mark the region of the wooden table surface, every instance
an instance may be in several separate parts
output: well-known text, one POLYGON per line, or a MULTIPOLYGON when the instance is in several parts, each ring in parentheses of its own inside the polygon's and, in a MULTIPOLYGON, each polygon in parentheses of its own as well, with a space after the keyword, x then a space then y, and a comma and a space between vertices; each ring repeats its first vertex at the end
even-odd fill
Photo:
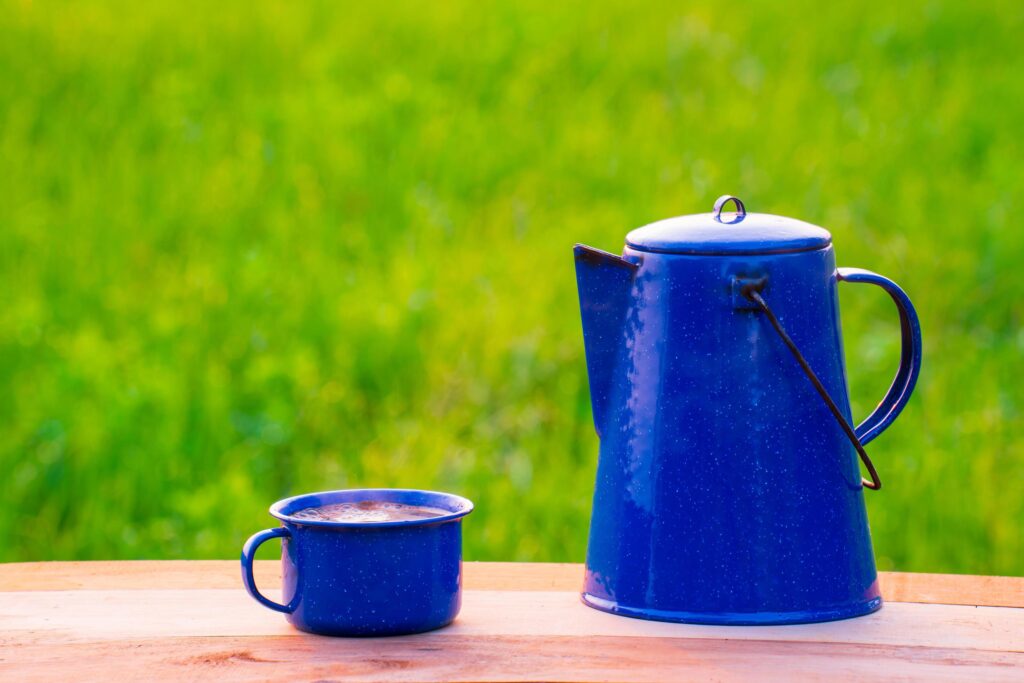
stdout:
MULTIPOLYGON (((237 561, 34 563, 0 565, 0 679, 7 681, 172 680, 229 682, 238 680, 527 681, 843 680, 1024 681, 1024 578, 882 573, 881 582, 886 605, 879 613, 846 621, 796 626, 720 627, 658 623, 613 616, 584 607, 577 598, 583 568, 565 564, 466 563, 463 610, 453 626, 431 633, 393 638, 351 639, 310 636, 290 628, 281 615, 256 605, 242 590, 237 561)), ((279 562, 259 562, 256 577, 269 595, 280 585, 279 562)))

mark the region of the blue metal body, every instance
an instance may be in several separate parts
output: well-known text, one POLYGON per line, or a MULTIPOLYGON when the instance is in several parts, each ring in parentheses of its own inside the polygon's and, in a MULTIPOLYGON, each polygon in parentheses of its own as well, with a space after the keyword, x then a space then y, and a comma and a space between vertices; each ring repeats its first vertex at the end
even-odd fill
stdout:
POLYGON ((359 489, 308 494, 278 501, 269 510, 284 525, 258 532, 246 542, 241 555, 242 579, 249 594, 263 605, 285 614, 288 621, 303 631, 334 636, 378 636, 408 634, 436 629, 449 624, 456 616, 461 606, 461 518, 473 511, 472 502, 455 495, 428 491, 389 489, 359 489), (386 501, 434 507, 450 511, 449 515, 433 519, 379 523, 344 523, 293 519, 290 514, 308 507, 367 500, 386 501), (275 537, 282 537, 283 605, 262 596, 255 584, 252 567, 255 551, 260 544, 275 537))
POLYGON ((876 283, 891 295, 899 308, 903 340, 901 367, 885 399, 856 431, 862 442, 870 441, 892 422, 909 399, 920 367, 921 339, 916 314, 907 296, 890 280, 866 271, 836 269, 830 235, 820 228, 778 217, 740 214, 728 222, 707 214, 654 225, 630 233, 622 258, 577 244, 575 256, 592 404, 601 443, 582 600, 592 607, 622 615, 660 620, 720 624, 771 624, 821 621, 863 615, 881 606, 857 456, 845 434, 763 315, 738 294, 742 282, 763 281, 762 293, 845 416, 850 419, 837 293, 839 281, 876 283))

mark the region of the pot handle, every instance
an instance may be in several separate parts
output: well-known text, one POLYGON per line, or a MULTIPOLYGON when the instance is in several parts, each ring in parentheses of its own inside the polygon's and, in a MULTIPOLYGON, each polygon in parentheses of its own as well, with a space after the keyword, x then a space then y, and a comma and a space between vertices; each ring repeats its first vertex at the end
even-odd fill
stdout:
POLYGON ((260 593, 256 585, 253 570, 253 563, 257 548, 265 542, 277 537, 290 538, 291 534, 284 526, 260 531, 252 535, 244 544, 241 555, 241 570, 243 583, 249 595, 261 604, 273 610, 289 614, 294 611, 294 607, 290 605, 282 605, 267 598, 260 593))
POLYGON ((922 338, 918 317, 912 303, 904 291, 890 279, 870 271, 856 268, 838 268, 836 277, 840 282, 865 283, 877 285, 886 291, 894 301, 899 312, 902 342, 900 366, 887 393, 875 409, 855 430, 861 444, 866 444, 883 432, 896 418, 908 402, 918 379, 922 356, 922 338))

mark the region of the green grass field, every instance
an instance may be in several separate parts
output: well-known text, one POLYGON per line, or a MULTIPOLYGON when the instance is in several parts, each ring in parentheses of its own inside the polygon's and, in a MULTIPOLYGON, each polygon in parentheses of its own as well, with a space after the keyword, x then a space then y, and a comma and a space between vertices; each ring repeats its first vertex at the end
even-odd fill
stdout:
MULTIPOLYGON (((887 486, 866 498, 881 569, 1024 574, 1024 144, 1024 5, 949 2, 856 4, 767 2, 750 4, 593 2, 407 3, 0 3, 0 540, 0 560, 235 557, 248 533, 270 525, 268 503, 291 493, 360 485, 433 487, 463 493, 479 504, 465 526, 467 559, 583 560, 598 443, 591 422, 571 250, 576 240, 617 252, 627 230, 659 218, 708 210, 719 193, 738 194, 751 210, 795 216, 832 230, 840 264, 874 269, 902 283, 918 307, 925 334, 925 361, 917 394, 896 424, 869 448, 887 486)), ((882 396, 898 363, 898 325, 892 303, 878 290, 850 287, 841 293, 854 415, 865 416, 882 396)))

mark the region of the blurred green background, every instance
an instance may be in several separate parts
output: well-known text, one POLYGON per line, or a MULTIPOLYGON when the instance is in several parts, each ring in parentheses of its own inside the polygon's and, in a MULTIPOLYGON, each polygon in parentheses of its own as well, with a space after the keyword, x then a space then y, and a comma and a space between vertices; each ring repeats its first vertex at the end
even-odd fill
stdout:
MULTIPOLYGON (((832 230, 840 265, 870 268, 898 280, 915 300, 923 323, 926 356, 918 391, 900 420, 870 448, 887 488, 866 496, 880 568, 1024 575, 1024 266, 1024 146, 1024 6, 1020 3, 790 3, 466 2, 437 3, 0 3, 0 540, 2 560, 234 557, 248 533, 271 524, 265 508, 276 498, 309 490, 366 485, 432 487, 467 494, 479 507, 465 526, 467 559, 583 560, 597 449, 591 420, 571 252, 576 240, 617 252, 627 230, 659 218, 708 210, 719 193, 737 193, 750 209, 798 217, 832 230)), ((898 363, 898 324, 891 301, 878 290, 851 287, 841 292, 854 415, 865 416, 882 396, 898 363)))

